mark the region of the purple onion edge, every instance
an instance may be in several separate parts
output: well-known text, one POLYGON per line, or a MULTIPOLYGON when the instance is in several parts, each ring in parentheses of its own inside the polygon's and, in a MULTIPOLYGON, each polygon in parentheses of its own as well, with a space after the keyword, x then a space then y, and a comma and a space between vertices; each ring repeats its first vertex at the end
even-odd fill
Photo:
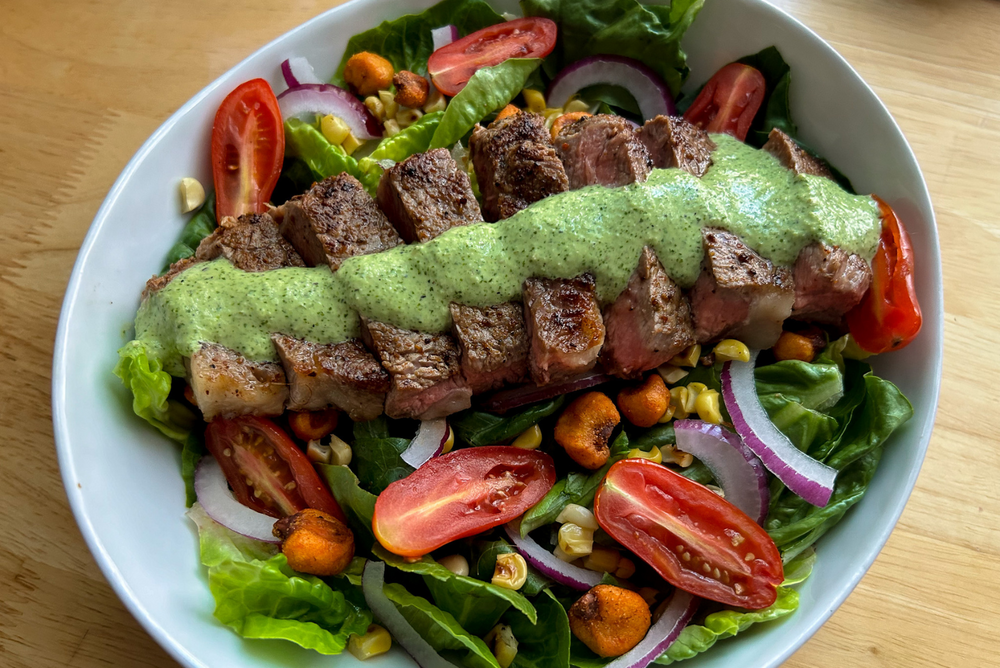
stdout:
POLYGON ((496 392, 479 405, 480 409, 490 412, 503 413, 525 405, 545 400, 560 395, 591 388, 605 383, 615 379, 611 376, 606 374, 594 372, 565 382, 542 386, 534 385, 517 387, 496 392))
MULTIPOLYGON (((246 534, 235 529, 217 519, 202 503, 201 506, 207 516, 222 527, 245 538, 269 544, 280 544, 280 540, 276 538, 270 539, 264 539, 258 536, 246 534)), ((197 496, 197 488, 200 486, 198 482, 199 478, 199 472, 208 464, 206 460, 214 456, 207 454, 202 457, 195 469, 194 482, 195 491, 197 496)))
POLYGON ((319 93, 329 93, 337 96, 355 109, 364 123, 367 131, 376 139, 381 135, 377 119, 373 116, 364 104, 348 91, 335 85, 327 83, 313 84, 306 83, 291 87, 276 96, 279 101, 289 95, 305 91, 313 91, 319 93))
POLYGON ((522 538, 519 534, 519 522, 517 527, 512 526, 510 522, 503 526, 509 537, 514 543, 517 550, 531 565, 544 575, 551 578, 559 583, 580 591, 590 590, 595 585, 577 579, 560 571, 554 567, 550 566, 530 555, 527 550, 523 548, 522 544, 529 542, 535 543, 529 538, 522 538))
POLYGON ((281 64, 281 72, 286 84, 289 88, 289 89, 300 85, 291 69, 290 59, 285 59, 281 64))
POLYGON ((553 90, 564 78, 580 69, 595 63, 602 63, 613 62, 629 66, 648 78, 660 90, 667 107, 668 115, 675 115, 677 110, 673 94, 669 87, 659 74, 644 63, 635 59, 611 54, 599 54, 580 59, 563 68, 551 81, 546 91, 546 100, 550 97, 553 90))

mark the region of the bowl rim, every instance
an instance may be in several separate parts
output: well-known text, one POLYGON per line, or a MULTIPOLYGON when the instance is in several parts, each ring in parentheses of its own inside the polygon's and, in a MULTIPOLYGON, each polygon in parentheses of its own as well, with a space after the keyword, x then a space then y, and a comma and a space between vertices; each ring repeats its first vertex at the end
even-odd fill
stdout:
MULTIPOLYGON (((80 247, 62 303, 54 344, 51 389, 51 406, 58 463, 63 484, 75 519, 87 546, 109 584, 131 614, 170 656, 183 665, 199 668, 210 668, 199 660, 152 616, 125 580, 94 527, 84 507, 77 474, 70 453, 70 440, 66 412, 66 394, 68 323, 81 288, 82 269, 94 248, 105 222, 135 171, 151 151, 188 112, 217 89, 236 71, 278 42, 289 40, 318 22, 350 5, 359 4, 367 0, 350 0, 326 10, 265 43, 209 83, 174 112, 143 142, 118 176, 99 208, 80 247)), ((929 394, 930 414, 918 436, 919 465, 912 467, 905 479, 905 492, 896 499, 886 522, 874 541, 869 555, 843 584, 831 605, 799 632, 786 648, 762 668, 773 668, 780 665, 803 645, 840 607, 870 568, 893 532, 912 493, 926 457, 938 410, 943 366, 944 327, 944 302, 940 243, 936 217, 925 178, 911 146, 890 111, 868 83, 832 45, 790 13, 766 0, 740 0, 760 6, 810 36, 827 54, 852 73, 885 114, 917 171, 919 189, 916 194, 927 202, 931 254, 925 270, 933 269, 937 308, 925 322, 924 335, 933 335, 937 343, 932 369, 935 380, 929 394)))

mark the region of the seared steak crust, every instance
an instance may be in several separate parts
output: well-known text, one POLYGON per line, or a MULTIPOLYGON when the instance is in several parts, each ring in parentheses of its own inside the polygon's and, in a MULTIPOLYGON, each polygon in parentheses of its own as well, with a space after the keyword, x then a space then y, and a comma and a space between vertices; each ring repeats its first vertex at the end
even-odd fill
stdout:
POLYGON ((483 218, 473 192, 468 174, 460 168, 447 149, 441 148, 412 156, 389 169, 382 175, 377 192, 379 206, 404 240, 410 243, 428 241, 452 227, 481 222, 483 218))
POLYGON ((458 343, 461 354, 461 365, 463 374, 473 393, 477 394, 501 387, 505 384, 524 382, 528 377, 528 339, 525 327, 523 306, 519 303, 507 303, 483 308, 479 308, 452 303, 450 307, 453 323, 453 334, 458 343))
POLYGON ((793 268, 795 293, 792 317, 796 319, 832 324, 840 323, 844 315, 860 302, 871 282, 872 276, 871 266, 860 256, 817 242, 806 247, 800 253, 793 268))
POLYGON ((660 115, 645 123, 638 133, 639 139, 647 149, 655 168, 680 168, 697 177, 703 176, 712 163, 711 153, 716 147, 708 133, 680 117, 672 117, 660 115))
POLYGON ((200 242, 196 255, 197 260, 210 260, 220 256, 226 257, 235 267, 248 272, 259 272, 284 267, 301 267, 306 266, 298 252, 281 236, 278 225, 268 214, 244 214, 238 218, 230 217, 223 218, 216 230, 200 242))
POLYGON ((530 345, 530 370, 532 379, 538 386, 568 378, 590 370, 594 367, 605 338, 605 330, 595 292, 595 279, 590 273, 571 279, 528 278, 524 283, 523 292, 526 327, 530 345))
POLYGON ((554 143, 567 175, 570 189, 575 189, 590 185, 619 186, 645 181, 653 165, 648 151, 626 119, 613 115, 600 114, 579 119, 564 126, 556 137, 554 143))
POLYGON ((763 145, 762 149, 777 158, 781 164, 798 174, 806 174, 824 177, 832 179, 833 175, 829 168, 821 161, 811 155, 803 149, 789 136, 775 127, 769 134, 768 141, 763 145))
POLYGON ((281 365, 270 362, 251 362, 235 351, 215 343, 202 343, 200 348, 186 362, 188 377, 196 402, 207 422, 216 417, 230 418, 240 415, 276 416, 282 414, 289 394, 281 365))

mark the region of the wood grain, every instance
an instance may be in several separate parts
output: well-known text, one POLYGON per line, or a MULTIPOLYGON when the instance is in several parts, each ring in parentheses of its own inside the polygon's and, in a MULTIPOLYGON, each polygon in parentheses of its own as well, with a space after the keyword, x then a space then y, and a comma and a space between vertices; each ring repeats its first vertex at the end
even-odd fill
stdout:
MULTIPOLYGON (((98 571, 77 530, 64 495, 54 453, 49 402, 51 351, 62 296, 78 247, 102 199, 129 157, 165 118, 202 87, 260 45, 331 6, 336 0, 265 1, 179 0, 164 3, 117 0, 6 0, 0 7, 0 354, 3 370, 0 387, 0 665, 14 667, 175 666, 126 611, 98 571)), ((944 261, 946 310, 945 373, 937 426, 917 489, 884 551, 851 597, 786 665, 795 668, 977 666, 1000 665, 995 634, 1000 625, 1000 431, 995 424, 996 378, 1000 371, 1000 294, 997 290, 1000 241, 1000 3, 989 0, 780 0, 776 1, 834 45, 874 87, 900 123, 924 170, 938 215, 944 261)))

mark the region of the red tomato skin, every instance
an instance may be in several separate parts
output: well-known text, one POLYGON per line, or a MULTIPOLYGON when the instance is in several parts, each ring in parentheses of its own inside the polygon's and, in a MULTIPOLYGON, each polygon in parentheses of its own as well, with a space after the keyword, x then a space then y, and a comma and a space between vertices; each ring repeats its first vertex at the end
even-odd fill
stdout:
POLYGON ((783 568, 780 553, 766 531, 744 513, 705 487, 653 462, 639 459, 627 459, 614 463, 595 496, 595 516, 601 528, 649 564, 669 583, 700 597, 748 609, 763 609, 774 603, 777 593, 776 586, 783 582, 783 568), (693 540, 680 538, 661 522, 668 516, 673 526, 692 536, 693 540), (728 581, 713 576, 717 567, 728 581), (710 566, 707 574, 701 570, 707 562, 710 566), (711 559, 702 559, 711 550, 711 559))
POLYGON ((286 465, 295 484, 294 490, 285 494, 285 502, 297 512, 306 508, 311 508, 325 512, 346 523, 346 517, 308 459, 279 427, 269 419, 250 415, 229 419, 214 419, 206 429, 205 438, 206 446, 221 466, 237 500, 256 511, 275 517, 281 517, 282 513, 255 498, 245 479, 248 474, 239 468, 232 450, 240 446, 237 438, 244 432, 254 432, 273 448, 278 458, 286 465), (228 448, 231 454, 224 453, 228 448))
POLYGON ((684 118, 707 132, 730 134, 741 141, 745 140, 753 120, 763 101, 766 91, 766 82, 762 74, 754 68, 740 63, 732 63, 722 68, 711 78, 685 113, 684 118))
POLYGON ((913 251, 907 231, 891 207, 877 196, 873 196, 879 205, 882 218, 882 231, 877 251, 872 263, 872 283, 859 304, 847 314, 846 321, 853 338, 863 350, 875 354, 901 349, 910 343, 917 335, 922 327, 922 314, 916 294, 913 251))
POLYGON ((515 519, 539 501, 555 483, 556 473, 552 458, 544 452, 525 450, 508 446, 484 446, 457 450, 430 460, 408 477, 392 483, 377 497, 372 523, 374 534, 385 549, 404 557, 420 557, 454 540, 477 534, 515 519))
POLYGON ((435 86, 443 95, 454 96, 460 92, 478 68, 494 66, 510 58, 543 58, 551 53, 556 44, 557 26, 552 20, 540 17, 526 17, 486 27, 434 51, 428 59, 428 70, 435 86))
POLYGON ((214 120, 211 145, 211 158, 216 196, 216 211, 218 222, 225 217, 264 212, 281 172, 284 156, 284 133, 281 112, 276 98, 268 83, 262 79, 253 79, 240 85, 229 94, 220 106, 214 120), (255 148, 251 151, 246 150, 248 145, 255 148))

